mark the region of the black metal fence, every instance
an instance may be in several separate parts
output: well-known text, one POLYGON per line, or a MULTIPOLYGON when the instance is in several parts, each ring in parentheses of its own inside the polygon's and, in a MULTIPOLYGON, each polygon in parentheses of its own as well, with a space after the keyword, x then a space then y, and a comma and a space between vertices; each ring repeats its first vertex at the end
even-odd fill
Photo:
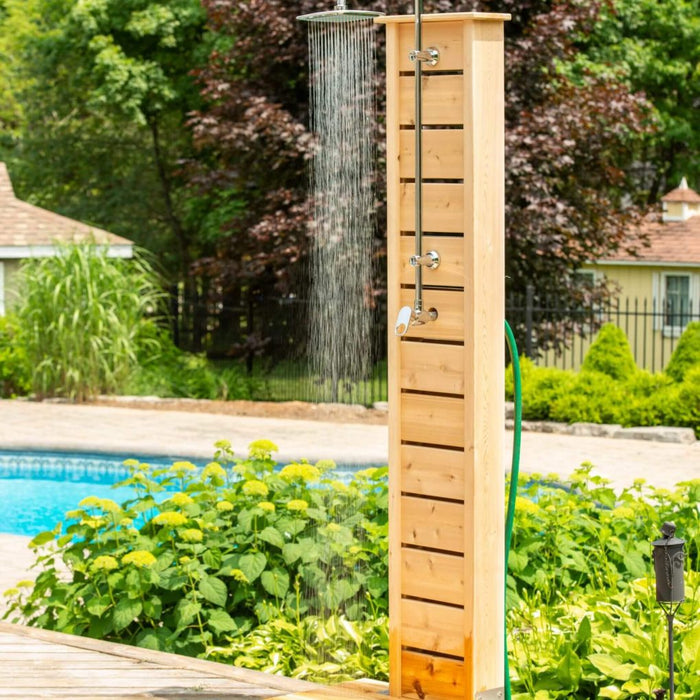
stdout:
POLYGON ((692 299, 657 299, 620 298, 601 304, 573 308, 562 306, 556 299, 538 298, 530 288, 525 295, 509 298, 506 310, 506 317, 517 332, 521 344, 520 351, 532 359, 537 365, 567 369, 579 369, 602 324, 612 323, 624 331, 628 339, 637 367, 657 373, 665 368, 685 327, 692 321, 700 321, 700 310, 693 308, 692 299))
MULTIPOLYGON (((373 363, 371 374, 359 382, 341 381, 332 386, 329 379, 312 375, 307 359, 306 302, 296 299, 254 299, 244 307, 209 307, 201 304, 187 315, 195 323, 199 339, 194 349, 205 351, 214 357, 237 360, 252 378, 252 395, 257 400, 328 402, 369 405, 387 399, 387 373, 386 350, 387 328, 385 300, 380 300, 375 310, 374 336, 370 350, 373 363)), ((617 299, 607 303, 575 307, 564 306, 555 299, 538 297, 531 288, 526 294, 508 298, 505 315, 516 334, 521 354, 529 356, 537 365, 578 370, 601 325, 612 322, 626 333, 637 365, 652 372, 659 372, 666 366, 683 330, 689 322, 700 319, 700 312, 687 300, 679 305, 678 300, 617 299)), ((192 335, 192 330, 181 326, 177 330, 181 339, 192 335)))

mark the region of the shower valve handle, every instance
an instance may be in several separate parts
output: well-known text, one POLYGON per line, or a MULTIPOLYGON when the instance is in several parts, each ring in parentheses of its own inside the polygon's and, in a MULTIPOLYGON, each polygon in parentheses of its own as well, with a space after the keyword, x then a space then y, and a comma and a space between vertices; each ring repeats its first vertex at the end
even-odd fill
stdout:
POLYGON ((395 334, 398 336, 405 336, 410 326, 413 312, 412 306, 405 306, 400 309, 395 326, 395 334))
POLYGON ((424 266, 428 269, 437 269, 440 264, 440 254, 436 251, 432 250, 422 255, 414 255, 409 258, 409 262, 412 267, 424 266))
POLYGON ((439 60, 439 49, 432 47, 421 50, 414 49, 409 52, 409 58, 411 62, 419 61, 430 66, 436 66, 439 60))

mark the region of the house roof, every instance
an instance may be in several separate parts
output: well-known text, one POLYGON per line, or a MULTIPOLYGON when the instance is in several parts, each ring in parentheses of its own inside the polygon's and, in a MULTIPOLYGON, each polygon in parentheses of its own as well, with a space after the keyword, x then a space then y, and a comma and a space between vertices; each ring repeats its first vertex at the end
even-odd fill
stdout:
POLYGON ((626 243, 626 248, 636 250, 636 255, 621 249, 616 253, 605 258, 599 262, 614 263, 663 264, 694 266, 700 266, 700 216, 695 216, 683 221, 646 221, 643 225, 641 231, 643 236, 631 236, 626 243), (647 236, 647 245, 644 241, 643 235, 647 236))
POLYGON ((127 239, 103 230, 63 216, 20 200, 15 195, 6 165, 0 161, 0 258, 28 257, 33 255, 52 254, 56 243, 75 243, 93 240, 97 244, 109 246, 110 254, 122 257, 131 257, 133 242, 127 239))
POLYGON ((689 188, 685 177, 683 177, 679 186, 666 194, 661 198, 661 202, 700 203, 700 194, 689 188))
MULTIPOLYGON (((598 262, 610 264, 633 264, 687 266, 700 266, 700 214, 692 210, 687 218, 659 220, 657 216, 649 217, 643 223, 640 231, 630 234, 621 249, 598 262)), ((700 195, 688 187, 684 177, 679 187, 671 191, 661 199, 665 202, 700 203, 700 195)))

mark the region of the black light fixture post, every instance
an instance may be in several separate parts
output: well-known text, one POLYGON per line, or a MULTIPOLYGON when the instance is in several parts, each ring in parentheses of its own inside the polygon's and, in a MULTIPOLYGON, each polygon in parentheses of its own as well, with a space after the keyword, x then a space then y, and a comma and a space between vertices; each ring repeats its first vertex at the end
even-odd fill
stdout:
POLYGON ((666 522, 662 525, 661 532, 662 538, 653 542, 653 555, 656 584, 656 599, 662 609, 666 613, 668 627, 669 665, 669 700, 674 700, 675 695, 674 672, 673 621, 680 604, 684 601, 684 567, 685 553, 684 548, 685 540, 675 537, 676 527, 673 522, 666 522))

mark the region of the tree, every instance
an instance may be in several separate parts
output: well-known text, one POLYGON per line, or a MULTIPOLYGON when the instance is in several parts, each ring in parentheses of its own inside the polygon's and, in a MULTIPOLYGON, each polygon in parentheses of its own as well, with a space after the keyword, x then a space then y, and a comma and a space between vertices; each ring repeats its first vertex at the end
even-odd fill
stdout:
MULTIPOLYGON (((639 139, 646 130, 644 100, 619 81, 604 80, 580 70, 575 79, 561 68, 576 57, 575 39, 589 35, 601 9, 598 4, 583 4, 565 0, 485 0, 473 3, 438 0, 425 5, 425 12, 474 10, 512 13, 514 19, 506 24, 506 154, 507 289, 517 293, 533 282, 539 291, 557 295, 564 306, 592 292, 576 287, 572 273, 583 264, 621 246, 628 231, 639 219, 638 198, 628 171, 639 139)), ((293 6, 284 2, 204 0, 213 33, 223 39, 200 74, 205 105, 192 121, 197 145, 202 149, 206 166, 197 180, 214 193, 224 184, 245 200, 245 207, 221 218, 227 235, 214 258, 202 262, 225 290, 233 280, 261 280, 266 273, 284 293, 294 289, 296 270, 291 266, 301 260, 306 246, 304 161, 308 156, 306 73, 306 27, 294 19, 299 14, 328 9, 327 1, 305 0, 293 6)), ((367 9, 403 14, 413 10, 413 2, 364 2, 367 9)))
POLYGON ((176 164, 191 154, 191 136, 185 125, 186 114, 197 105, 199 97, 189 73, 203 51, 204 15, 199 0, 105 0, 101 2, 70 0, 7 0, 8 15, 2 26, 3 41, 12 41, 19 59, 11 70, 19 85, 13 97, 22 106, 22 117, 14 140, 3 149, 3 157, 9 160, 19 194, 37 203, 125 235, 159 254, 173 281, 186 277, 190 261, 202 252, 196 249, 196 229, 188 215, 189 204, 176 164))
POLYGON ((578 40, 580 50, 574 65, 575 70, 593 72, 602 78, 623 82, 632 92, 643 92, 653 107, 659 127, 644 140, 635 173, 641 187, 647 191, 649 204, 657 204, 660 195, 677 185, 684 175, 692 182, 700 184, 700 21, 700 1, 691 0, 615 0, 604 6, 591 32, 578 40))

